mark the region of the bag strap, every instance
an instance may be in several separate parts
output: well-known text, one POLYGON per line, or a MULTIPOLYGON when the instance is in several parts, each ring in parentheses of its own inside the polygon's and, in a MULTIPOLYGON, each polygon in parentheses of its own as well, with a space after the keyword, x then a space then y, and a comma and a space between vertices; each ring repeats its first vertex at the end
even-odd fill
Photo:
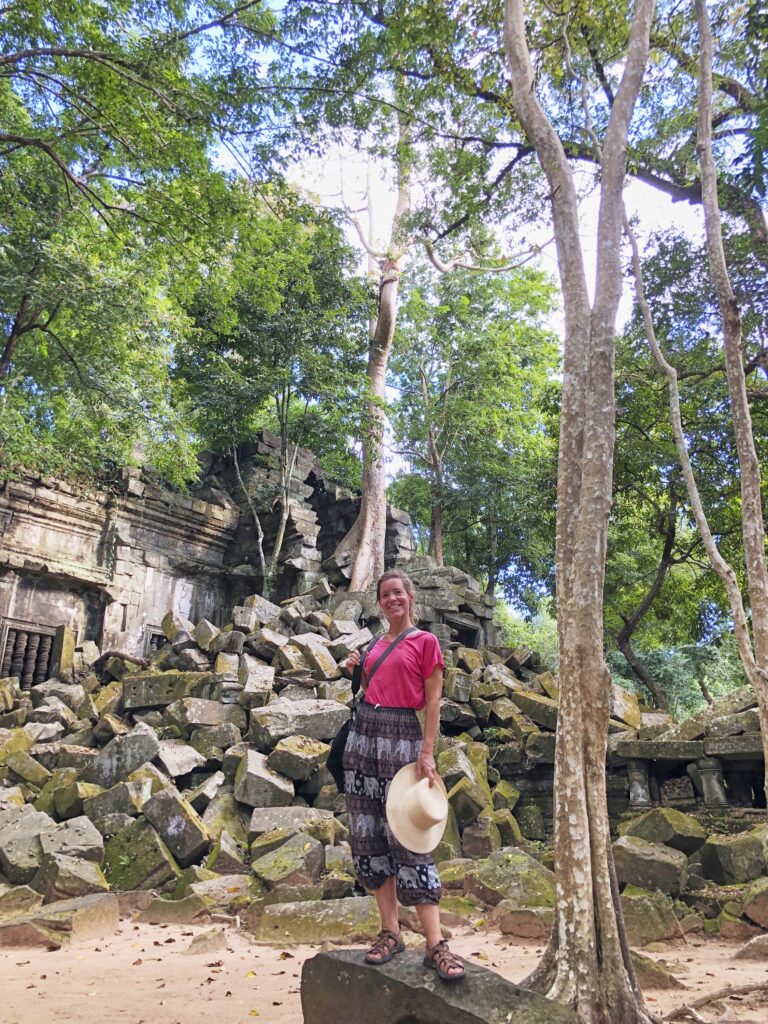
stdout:
MULTIPOLYGON (((373 675, 397 645, 409 635, 419 630, 414 626, 410 626, 398 635, 380 656, 373 665, 370 671, 365 673, 369 685, 373 675)), ((376 637, 367 649, 361 663, 364 669, 365 659, 373 647, 380 637, 376 637)))

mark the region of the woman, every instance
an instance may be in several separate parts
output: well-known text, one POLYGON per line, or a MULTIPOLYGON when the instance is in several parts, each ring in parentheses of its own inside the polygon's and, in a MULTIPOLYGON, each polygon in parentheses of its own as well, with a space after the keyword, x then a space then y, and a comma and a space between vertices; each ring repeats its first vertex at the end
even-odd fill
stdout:
MULTIPOLYGON (((443 980, 456 980, 464 975, 464 967, 442 939, 439 916, 440 880, 431 854, 415 854, 398 844, 386 823, 385 804, 389 783, 402 766, 416 761, 419 778, 436 779, 434 747, 438 729, 444 662, 436 636, 413 628, 415 594, 412 582, 401 570, 389 570, 377 582, 377 601, 389 625, 388 632, 367 652, 366 663, 370 667, 405 630, 412 630, 380 665, 369 684, 363 669, 363 699, 359 704, 344 752, 345 787, 353 861, 359 882, 374 893, 383 928, 363 959, 370 964, 384 964, 404 950, 398 916, 398 900, 405 906, 415 906, 426 941, 425 965, 434 968, 443 980), (415 712, 425 709, 424 738, 415 712)), ((357 651, 345 663, 351 672, 361 659, 357 651)))

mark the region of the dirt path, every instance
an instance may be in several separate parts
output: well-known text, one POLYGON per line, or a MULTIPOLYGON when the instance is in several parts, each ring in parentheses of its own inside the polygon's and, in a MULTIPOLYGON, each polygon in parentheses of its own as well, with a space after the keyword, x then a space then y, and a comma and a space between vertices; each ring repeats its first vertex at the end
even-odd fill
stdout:
MULTIPOLYGON (((0 1020, 5 1024, 37 1024, 41 1021, 77 1024, 223 1024, 302 1024, 299 989, 302 962, 318 950, 310 947, 276 948, 254 945, 244 933, 230 929, 221 933, 208 953, 188 953, 190 943, 212 927, 135 925, 126 920, 114 937, 55 952, 24 950, 0 952, 0 1020)), ((686 1001, 727 985, 742 985, 766 981, 766 963, 731 959, 740 943, 693 940, 688 945, 670 944, 665 952, 652 955, 665 960, 687 987, 687 991, 648 991, 645 998, 656 1013, 665 1013, 686 1001)), ((496 933, 476 933, 457 929, 451 944, 456 951, 516 982, 522 979, 537 961, 542 946, 510 941, 496 933)), ((768 1021, 768 999, 745 999, 729 1009, 729 1021, 768 1021)))

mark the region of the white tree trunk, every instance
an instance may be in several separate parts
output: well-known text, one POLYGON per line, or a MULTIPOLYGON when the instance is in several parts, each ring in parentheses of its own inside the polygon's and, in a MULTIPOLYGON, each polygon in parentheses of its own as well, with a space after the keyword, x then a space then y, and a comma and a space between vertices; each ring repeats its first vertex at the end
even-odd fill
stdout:
POLYGON ((740 472, 743 539, 754 647, 754 666, 750 676, 758 696, 765 768, 765 792, 768 797, 768 571, 766 564, 760 470, 754 439, 744 371, 741 317, 728 274, 722 237, 722 229, 717 190, 717 175, 712 146, 712 80, 713 46, 709 14, 704 0, 694 0, 700 43, 699 103, 697 133, 697 152, 701 170, 702 193, 709 264, 723 322, 726 372, 740 472))
MULTIPOLYGON (((401 267, 408 245, 404 235, 404 225, 410 212, 411 180, 409 157, 401 153, 398 157, 398 195, 388 254, 379 260, 380 273, 378 315, 370 337, 367 371, 371 396, 368 405, 368 427, 363 443, 363 474, 361 507, 356 521, 337 546, 335 554, 354 550, 354 557, 349 589, 356 592, 370 588, 383 570, 386 533, 386 486, 383 457, 386 395, 386 373, 396 325, 401 267)), ((407 127, 401 122, 400 131, 402 149, 407 151, 407 127)))
POLYGON ((578 203, 572 174, 560 141, 535 94, 533 70, 527 44, 522 0, 506 0, 505 39, 515 106, 526 135, 535 148, 549 183, 565 317, 564 373, 558 475, 557 568, 560 705, 556 748, 554 825, 556 893, 555 928, 544 959, 530 981, 556 999, 572 1005, 587 1024, 634 1024, 651 1021, 636 984, 623 932, 611 857, 605 778, 605 760, 609 714, 610 678, 603 656, 603 590, 608 519, 611 505, 614 428, 613 374, 615 323, 622 282, 620 253, 627 133, 647 62, 654 0, 636 0, 625 68, 612 110, 605 138, 598 231, 597 279, 594 304, 590 306, 578 227, 578 203))

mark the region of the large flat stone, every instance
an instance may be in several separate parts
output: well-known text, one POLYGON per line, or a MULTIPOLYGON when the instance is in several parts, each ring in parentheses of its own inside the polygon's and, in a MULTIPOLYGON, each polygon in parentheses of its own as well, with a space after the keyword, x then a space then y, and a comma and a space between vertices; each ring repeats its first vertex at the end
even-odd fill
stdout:
POLYGON ((707 838, 707 833, 695 818, 673 808, 660 807, 649 811, 629 821, 620 823, 619 834, 639 837, 650 842, 663 844, 690 855, 703 845, 707 838))
POLYGON ((303 829, 318 821, 333 821, 333 811, 318 808, 285 806, 283 807, 258 807, 253 810, 248 831, 248 838, 249 842, 268 832, 277 829, 303 829))
POLYGON ((613 854, 617 877, 619 881, 650 890, 657 890, 673 895, 679 895, 684 888, 687 878, 687 857, 681 851, 634 836, 624 835, 613 844, 613 854))
POLYGON ((705 739, 703 745, 706 756, 721 758, 731 760, 763 760, 763 752, 761 732, 751 732, 740 735, 722 736, 711 736, 705 739))
POLYGON ((703 742, 670 739, 666 740, 660 738, 655 740, 624 740, 617 744, 617 754, 620 758, 629 759, 640 759, 676 762, 688 762, 697 760, 703 757, 705 752, 703 742))
POLYGON ((164 707, 187 695, 192 690, 212 682, 213 678, 211 672, 186 672, 175 670, 161 672, 137 673, 123 678, 123 705, 126 710, 164 707))
POLYGON ((485 860, 471 867, 464 876, 464 889, 493 906, 506 899, 521 907, 553 907, 555 902, 554 874, 524 851, 514 849, 500 851, 492 854, 485 860))
POLYGON ((11 948, 35 947, 56 948, 69 943, 83 942, 114 934, 119 926, 119 902, 115 895, 103 893, 53 903, 34 911, 26 917, 5 925, 0 925, 0 947, 11 948))
POLYGON ((261 752, 269 752, 281 739, 298 734, 325 741, 334 738, 341 727, 349 718, 351 713, 349 708, 335 701, 312 699, 297 702, 279 699, 264 707, 251 711, 250 734, 251 741, 261 752))
POLYGON ((336 943, 366 940, 376 935, 380 926, 375 900, 372 896, 325 900, 277 903, 263 907, 255 918, 250 921, 255 940, 271 943, 292 944, 329 942, 336 943))
POLYGON ((301 997, 305 1024, 359 1024, 364 1021, 368 1024, 524 1024, 578 1024, 575 1012, 536 993, 520 988, 497 974, 467 961, 465 978, 445 985, 436 980, 435 972, 424 967, 422 952, 408 951, 394 958, 389 964, 373 966, 365 964, 360 949, 321 953, 305 961, 302 972, 301 997))

